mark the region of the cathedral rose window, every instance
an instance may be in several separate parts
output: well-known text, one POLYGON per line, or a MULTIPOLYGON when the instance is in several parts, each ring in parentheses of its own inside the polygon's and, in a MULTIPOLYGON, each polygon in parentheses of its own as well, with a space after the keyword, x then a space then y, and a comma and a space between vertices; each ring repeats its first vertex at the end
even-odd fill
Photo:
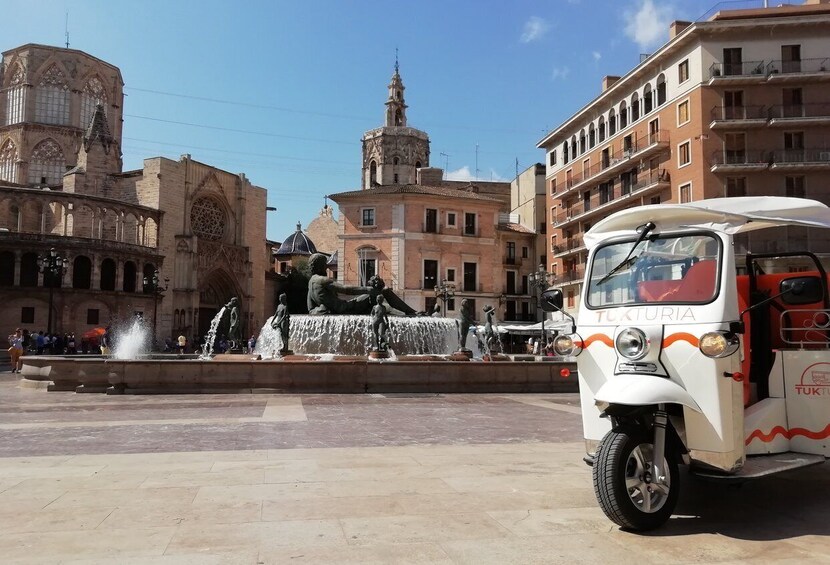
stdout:
POLYGON ((193 203, 191 210, 191 228, 193 233, 198 237, 210 240, 219 240, 223 238, 225 231, 225 213, 217 202, 209 198, 200 198, 193 203))

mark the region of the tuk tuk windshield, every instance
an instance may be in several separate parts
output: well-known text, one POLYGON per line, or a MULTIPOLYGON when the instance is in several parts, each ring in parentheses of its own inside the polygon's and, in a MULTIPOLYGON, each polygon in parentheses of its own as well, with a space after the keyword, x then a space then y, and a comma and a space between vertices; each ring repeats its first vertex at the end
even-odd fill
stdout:
POLYGON ((704 233, 695 233, 666 236, 657 235, 646 238, 635 246, 634 240, 609 244, 599 248, 593 256, 587 293, 587 305, 591 308, 638 304, 690 304, 711 302, 717 295, 721 252, 720 242, 715 236, 704 233))

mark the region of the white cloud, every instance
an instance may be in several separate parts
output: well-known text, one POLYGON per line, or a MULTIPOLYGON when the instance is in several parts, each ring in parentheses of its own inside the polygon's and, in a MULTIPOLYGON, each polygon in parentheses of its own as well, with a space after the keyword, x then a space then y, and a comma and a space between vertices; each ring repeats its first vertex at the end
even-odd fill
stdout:
POLYGON ((638 44, 640 48, 644 50, 657 45, 666 39, 668 35, 668 27, 673 19, 671 6, 667 5, 655 6, 654 0, 638 0, 640 5, 636 11, 628 11, 624 12, 625 33, 628 37, 638 44))
POLYGON ((566 80, 570 73, 570 69, 566 66, 567 67, 558 67, 554 68, 552 74, 551 79, 555 81, 558 80, 566 80))
POLYGON ((593 51, 592 54, 592 56, 595 62, 597 62, 602 58, 602 54, 601 53, 597 51, 593 51))
POLYGON ((464 166, 456 170, 447 172, 446 177, 447 180, 458 181, 474 181, 478 180, 483 181, 505 181, 508 180, 503 178, 491 168, 488 174, 484 174, 480 173, 477 180, 474 173, 470 170, 469 166, 464 166))
POLYGON ((537 16, 531 16, 528 21, 524 24, 524 28, 520 40, 523 43, 529 43, 541 39, 550 28, 550 24, 545 20, 537 16))

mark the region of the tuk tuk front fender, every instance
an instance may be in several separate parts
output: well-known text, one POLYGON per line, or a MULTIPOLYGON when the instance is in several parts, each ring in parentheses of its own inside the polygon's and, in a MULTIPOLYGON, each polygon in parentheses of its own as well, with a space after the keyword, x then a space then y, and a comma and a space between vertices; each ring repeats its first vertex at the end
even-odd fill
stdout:
POLYGON ((634 406, 656 404, 680 404, 700 413, 703 411, 686 390, 671 380, 661 377, 642 375, 617 375, 602 385, 595 395, 596 402, 634 406))

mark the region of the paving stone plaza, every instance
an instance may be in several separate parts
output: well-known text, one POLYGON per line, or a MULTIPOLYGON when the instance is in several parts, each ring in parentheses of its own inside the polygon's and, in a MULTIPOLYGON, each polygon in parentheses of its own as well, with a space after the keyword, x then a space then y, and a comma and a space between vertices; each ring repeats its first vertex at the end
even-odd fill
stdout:
POLYGON ((683 476, 687 487, 669 525, 647 536, 620 531, 599 511, 593 494, 590 469, 582 461, 580 408, 576 394, 472 395, 270 395, 113 396, 56 392, 20 387, 14 374, 2 373, 0 387, 0 560, 4 563, 252 564, 291 563, 616 563, 827 563, 830 558, 830 524, 827 519, 830 488, 828 469, 823 465, 731 488, 683 476))

